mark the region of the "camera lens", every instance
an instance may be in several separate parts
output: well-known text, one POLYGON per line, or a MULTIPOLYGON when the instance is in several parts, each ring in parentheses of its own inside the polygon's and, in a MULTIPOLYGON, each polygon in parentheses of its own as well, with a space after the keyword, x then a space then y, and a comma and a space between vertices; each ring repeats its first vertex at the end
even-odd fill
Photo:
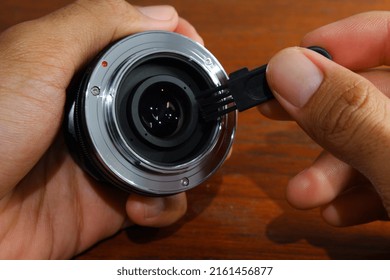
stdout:
POLYGON ((200 115, 196 96, 202 92, 225 83, 227 76, 222 67, 214 56, 201 45, 181 35, 172 32, 152 31, 137 34, 127 37, 107 47, 89 66, 84 74, 75 78, 67 96, 66 138, 69 148, 83 169, 96 179, 127 191, 154 196, 169 195, 185 191, 202 183, 216 171, 228 155, 235 134, 236 113, 232 112, 215 121, 207 122, 200 115))
POLYGON ((159 82, 148 87, 145 91, 140 100, 139 107, 139 114, 143 125, 149 133, 157 137, 164 138, 172 137, 182 128, 185 116, 183 107, 188 109, 188 102, 182 89, 175 85, 168 82, 159 82))
POLYGON ((143 62, 140 66, 134 68, 129 71, 128 75, 123 81, 118 93, 118 98, 117 117, 119 121, 119 127, 126 139, 128 144, 149 160, 163 164, 169 164, 178 160, 178 155, 185 156, 190 152, 182 149, 180 153, 175 153, 174 147, 178 148, 182 144, 193 135, 199 124, 198 109, 192 88, 186 83, 197 83, 192 80, 185 81, 178 77, 186 75, 177 68, 174 70, 164 65, 168 60, 164 62, 159 59, 157 61, 152 57, 143 62), (172 148, 169 150, 163 150, 165 154, 170 155, 168 160, 162 159, 159 154, 160 149, 172 148))

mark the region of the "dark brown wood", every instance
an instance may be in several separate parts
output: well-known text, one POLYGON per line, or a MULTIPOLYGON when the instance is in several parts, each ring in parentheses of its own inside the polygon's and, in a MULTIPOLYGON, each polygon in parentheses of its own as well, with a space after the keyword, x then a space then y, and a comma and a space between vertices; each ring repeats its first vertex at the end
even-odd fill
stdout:
MULTIPOLYGON (((320 148, 307 137, 294 123, 266 120, 254 109, 240 115, 233 155, 213 178, 204 184, 188 193, 188 211, 184 218, 173 226, 162 229, 153 229, 134 227, 102 242, 77 258, 82 259, 377 259, 390 258, 390 223, 381 222, 348 228, 332 228, 322 221, 317 210, 304 212, 291 209, 284 197, 285 186, 290 178, 308 165, 320 153, 320 148)), ((163 1, 145 0, 134 0, 133 4, 142 5, 167 3, 176 7, 180 15, 192 22, 204 39, 207 46, 219 59, 228 72, 244 66, 252 68, 264 63, 277 51, 288 46, 298 45, 303 35, 317 27, 363 11, 390 9, 390 1, 380 0, 351 0, 347 1, 311 0, 275 0, 271 1, 249 0, 194 0, 190 1, 168 0, 163 1)), ((62 0, 2 0, 0 6, 0 30, 18 22, 42 15, 71 1, 62 0)))

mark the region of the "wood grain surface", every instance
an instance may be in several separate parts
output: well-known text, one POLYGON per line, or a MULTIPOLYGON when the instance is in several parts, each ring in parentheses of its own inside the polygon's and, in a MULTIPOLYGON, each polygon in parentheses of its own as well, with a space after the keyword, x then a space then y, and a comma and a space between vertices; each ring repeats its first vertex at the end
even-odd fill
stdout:
MULTIPOLYGON (((390 223, 380 222, 347 228, 333 228, 323 222, 317 210, 305 211, 294 210, 285 200, 285 187, 289 179, 310 164, 322 150, 292 122, 279 122, 266 119, 254 109, 240 114, 233 155, 214 176, 202 185, 188 192, 188 211, 184 218, 171 227, 160 229, 134 227, 100 243, 76 258, 81 259, 386 259, 390 258, 390 223)), ((390 10, 390 1, 380 0, 275 0, 271 1, 249 0, 158 0, 134 0, 135 5, 170 4, 176 7, 181 16, 189 20, 204 38, 207 48, 217 57, 228 72, 245 66, 252 68, 267 62, 274 53, 285 47, 298 45, 304 34, 323 25, 360 12, 372 10, 390 10)), ((70 2, 65 0, 0 0, 0 31, 16 23, 43 15, 70 2)))

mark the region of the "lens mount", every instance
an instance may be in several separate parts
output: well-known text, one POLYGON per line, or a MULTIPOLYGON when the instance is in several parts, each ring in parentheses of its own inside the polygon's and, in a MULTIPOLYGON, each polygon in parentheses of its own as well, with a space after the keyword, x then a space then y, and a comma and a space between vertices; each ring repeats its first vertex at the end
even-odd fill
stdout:
POLYGON ((200 184, 215 172, 224 161, 232 145, 236 123, 236 112, 231 113, 214 122, 206 122, 200 117, 196 96, 202 91, 226 83, 227 77, 222 67, 214 56, 201 45, 179 34, 161 31, 153 31, 136 34, 123 39, 105 49, 89 68, 77 83, 78 90, 74 90, 74 97, 69 103, 66 123, 70 147, 77 156, 81 165, 95 178, 117 186, 127 191, 133 191, 148 195, 168 195, 185 191, 200 184))

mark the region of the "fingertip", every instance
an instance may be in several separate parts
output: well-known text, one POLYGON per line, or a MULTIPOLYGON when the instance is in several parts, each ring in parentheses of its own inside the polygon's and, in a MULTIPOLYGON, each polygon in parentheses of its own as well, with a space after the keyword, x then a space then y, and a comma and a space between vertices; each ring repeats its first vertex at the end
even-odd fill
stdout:
POLYGON ((186 197, 184 193, 166 197, 147 197, 136 195, 135 194, 130 196, 126 204, 126 211, 129 218, 133 223, 143 226, 154 227, 162 227, 170 225, 177 221, 185 214, 187 207, 186 197))
POLYGON ((283 121, 288 120, 292 120, 291 116, 290 115, 280 104, 277 100, 271 100, 269 101, 264 103, 256 107, 261 114, 270 119, 275 120, 283 121))
POLYGON ((292 206, 298 209, 304 210, 319 207, 332 201, 337 195, 340 190, 339 188, 335 188, 331 184, 332 177, 326 171, 327 166, 320 166, 325 162, 320 160, 325 158, 320 156, 312 166, 304 170, 291 179, 288 184, 286 191, 286 195, 287 199, 292 206))
POLYGON ((158 5, 156 6, 138 6, 137 9, 144 15, 150 18, 151 19, 161 21, 167 21, 178 20, 178 14, 176 10, 173 6, 167 5, 158 5))
POLYGON ((388 24, 390 13, 387 11, 370 11, 357 14, 320 27, 306 34, 302 40, 301 45, 304 46, 317 45, 325 48, 331 53, 334 61, 341 65, 354 71, 362 69, 366 69, 388 64, 389 58, 388 48, 386 43, 389 39, 388 24), (359 45, 359 48, 354 47, 359 45))
POLYGON ((134 16, 131 12, 128 16, 129 17, 127 25, 122 22, 119 24, 120 29, 118 29, 121 34, 116 36, 116 37, 120 38, 130 34, 151 30, 158 30, 173 31, 177 28, 179 21, 179 16, 176 10, 173 6, 167 5, 157 5, 155 6, 141 6, 131 7, 139 14, 139 19, 134 20, 134 16))
POLYGON ((315 207, 315 205, 313 202, 313 190, 312 186, 311 181, 307 175, 307 168, 294 177, 289 181, 286 190, 286 196, 287 200, 290 204, 292 206, 297 209, 304 210, 309 209, 315 207))
POLYGON ((388 220, 389 218, 387 213, 378 194, 376 192, 371 186, 358 186, 350 189, 342 195, 321 209, 321 214, 325 222, 336 227, 344 227, 368 223, 379 220, 388 220))
POLYGON ((268 82, 271 89, 281 105, 293 116, 297 117, 298 114, 301 110, 318 90, 323 82, 324 78, 324 74, 321 68, 317 65, 316 60, 320 55, 306 49, 296 47, 292 47, 280 51, 276 55, 272 57, 268 64, 266 73, 268 82))
POLYGON ((336 206, 332 204, 328 204, 330 205, 324 206, 321 210, 321 215, 324 221, 328 224, 334 227, 342 227, 344 223, 343 224, 342 220, 341 216, 340 216, 336 206))
POLYGON ((195 28, 195 27, 186 20, 182 18, 179 18, 178 24, 176 30, 174 31, 188 37, 202 45, 204 45, 204 41, 195 28))

